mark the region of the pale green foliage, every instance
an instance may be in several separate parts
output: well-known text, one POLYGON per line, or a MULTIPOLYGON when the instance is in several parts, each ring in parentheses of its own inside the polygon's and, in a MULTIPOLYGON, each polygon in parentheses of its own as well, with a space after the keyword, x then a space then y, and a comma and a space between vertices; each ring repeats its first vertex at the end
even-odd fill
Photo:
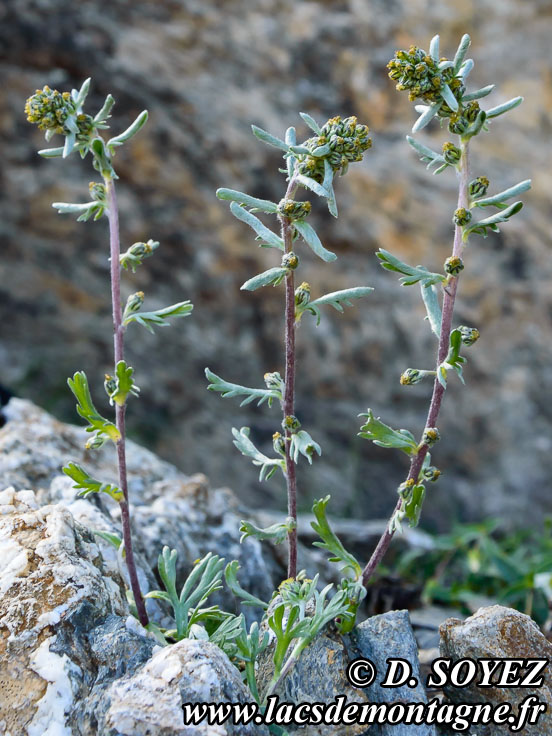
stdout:
POLYGON ((111 484, 103 483, 90 476, 81 466, 71 461, 62 471, 74 481, 74 487, 81 490, 78 497, 85 497, 92 493, 105 493, 119 503, 123 498, 123 492, 116 486, 111 484))
POLYGON ((114 424, 100 415, 94 406, 88 385, 88 381, 85 373, 81 371, 75 373, 72 379, 70 377, 67 382, 78 403, 76 409, 78 414, 89 423, 85 430, 88 432, 95 432, 95 438, 107 437, 116 443, 120 438, 120 432, 114 424))
POLYGON ((209 382, 208 389, 215 392, 219 392, 223 398, 239 396, 246 396, 239 406, 243 406, 257 400, 258 406, 267 401, 269 408, 275 399, 281 401, 284 385, 282 380, 280 388, 272 388, 258 389, 245 387, 238 384, 228 382, 218 376, 206 367, 205 374, 209 382))
POLYGON ((271 478, 279 467, 285 475, 285 461, 281 458, 269 458, 258 450, 249 438, 250 430, 248 427, 243 427, 239 430, 233 427, 232 432, 234 439, 234 444, 241 453, 251 459, 254 465, 261 468, 259 478, 260 481, 271 478))
POLYGON ((154 327, 164 327, 169 326, 169 318, 185 317, 190 315, 193 309, 193 305, 188 300, 157 310, 144 312, 140 311, 131 313, 126 315, 123 322, 125 326, 133 322, 140 324, 153 334, 154 332, 154 327))
POLYGON ((401 450, 408 455, 413 455, 417 449, 417 444, 412 433, 404 429, 395 430, 382 422, 379 418, 375 417, 371 409, 368 409, 366 413, 359 415, 367 418, 367 420, 361 428, 359 435, 364 438, 373 441, 376 445, 387 448, 396 448, 401 450))

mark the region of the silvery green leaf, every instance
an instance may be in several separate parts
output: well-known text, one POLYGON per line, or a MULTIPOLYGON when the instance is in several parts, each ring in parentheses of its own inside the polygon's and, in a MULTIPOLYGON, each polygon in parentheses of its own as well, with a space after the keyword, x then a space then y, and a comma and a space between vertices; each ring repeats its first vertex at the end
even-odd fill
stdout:
POLYGON ((239 289, 244 290, 253 291, 261 287, 269 285, 278 286, 286 276, 288 272, 288 268, 275 267, 253 277, 244 283, 239 289))
POLYGON ((481 198, 473 201, 473 204, 478 207, 495 206, 499 206, 504 202, 509 199, 517 196, 531 188, 531 180, 529 179, 521 182, 497 194, 490 196, 481 198))
POLYGON ((387 270, 403 274, 403 277, 399 279, 402 286, 408 286, 421 282, 423 286, 428 286, 447 281, 444 275, 428 271, 425 267, 420 265, 413 267, 403 262, 388 251, 384 249, 379 249, 376 253, 377 258, 381 261, 380 265, 387 270))
POLYGON ((449 165, 446 161, 445 163, 438 168, 433 172, 435 176, 443 172, 449 165))
POLYGON ((332 556, 328 561, 337 563, 341 565, 340 572, 343 574, 348 574, 358 581, 362 574, 362 568, 354 556, 346 550, 339 539, 332 530, 326 515, 326 508, 330 499, 329 495, 324 498, 314 502, 312 508, 316 521, 311 522, 311 526, 315 532, 322 540, 321 542, 314 542, 312 545, 326 550, 330 552, 332 556))
POLYGON ((88 94, 91 82, 91 78, 87 78, 83 83, 81 87, 76 96, 75 102, 78 108, 82 107, 83 104, 88 94))
POLYGON ((452 61, 448 60, 445 59, 438 64, 438 70, 441 71, 451 68, 454 66, 452 61))
POLYGON ((205 372, 206 377, 209 381, 208 390, 219 392, 223 398, 239 396, 246 396, 239 406, 243 406, 255 400, 258 400, 257 407, 267 400, 269 408, 275 399, 281 401, 283 394, 283 389, 284 385, 282 380, 282 390, 265 388, 261 389, 250 388, 228 382, 218 376, 206 367, 205 372))
POLYGON ((283 458, 269 458, 259 451, 249 438, 250 430, 248 427, 243 427, 239 430, 233 427, 232 432, 234 439, 234 444, 242 454, 252 459, 253 465, 260 467, 260 471, 259 480, 269 479, 276 471, 279 467, 282 472, 285 476, 285 462, 283 458))
POLYGON ((454 111, 458 111, 458 102, 447 83, 443 83, 439 91, 442 97, 448 106, 454 111))
POLYGON ((300 234, 305 242, 306 242, 316 255, 326 262, 331 262, 336 260, 337 256, 325 248, 322 244, 316 232, 309 223, 302 221, 294 221, 294 227, 300 234))
POLYGON ((438 339, 440 337, 442 314, 438 299, 436 286, 432 284, 428 285, 424 285, 424 283, 420 283, 422 297, 426 310, 429 323, 433 332, 438 339))
POLYGON ((289 151, 296 154, 301 155, 313 155, 309 148, 306 147, 301 145, 289 145, 289 151))
MULTIPOLYGON (((288 180, 292 179, 295 168, 296 162, 296 158, 289 153, 286 158, 286 165, 288 180)), ((285 139, 286 144, 291 145, 296 145, 296 131, 294 127, 290 127, 286 130, 285 139)))
POLYGON ((320 311, 320 306, 327 305, 331 306, 339 312, 343 312, 343 306, 353 306, 352 300, 364 297, 373 291, 373 287, 355 287, 330 293, 310 302, 303 308, 297 307, 297 314, 296 319, 299 320, 304 312, 308 311, 312 314, 317 317, 317 327, 320 323, 321 314, 320 311))
POLYGON ((310 152, 312 156, 317 157, 323 157, 329 154, 331 149, 329 143, 325 144, 317 147, 310 152))
POLYGON ((193 310, 193 306, 188 299, 186 301, 153 311, 132 313, 125 317, 122 325, 126 326, 132 322, 136 322, 144 327, 153 334, 155 326, 162 327, 169 326, 168 318, 188 317, 193 310))
POLYGON ((435 35, 431 40, 429 47, 429 54, 436 63, 439 63, 440 59, 440 54, 439 50, 440 44, 440 40, 439 35, 435 35))
POLYGON ((62 157, 65 158, 71 154, 74 149, 76 140, 76 134, 73 132, 71 132, 66 135, 65 139, 65 143, 63 149, 62 157))
POLYGON ((368 408, 367 413, 359 415, 368 418, 358 434, 362 437, 371 440, 375 444, 382 447, 400 449, 408 455, 414 455, 417 451, 417 443, 412 433, 404 429, 395 430, 390 427, 374 416, 372 410, 368 408))
POLYGON ((499 232, 498 223, 506 222, 512 216, 516 214, 523 208, 523 202, 516 202, 505 209, 489 217, 469 225, 464 228, 463 239, 466 240, 470 233, 479 234, 486 238, 487 235, 487 228, 495 232, 499 232))
POLYGON ((132 124, 127 129, 117 136, 112 138, 107 142, 107 146, 111 149, 121 145, 136 135, 146 122, 148 118, 148 111, 144 109, 138 116, 132 124))
POLYGON ((105 493, 118 502, 123 501, 123 493, 118 487, 112 484, 103 483, 90 476, 81 466, 71 461, 67 466, 63 467, 63 473, 72 479, 74 483, 74 488, 81 489, 78 497, 85 497, 92 493, 105 493))
POLYGON ((448 165, 443 156, 417 141, 416 139, 408 135, 406 137, 407 141, 416 152, 420 154, 420 160, 429 165, 425 168, 430 168, 435 165, 442 164, 448 165))
POLYGON ((222 200, 237 202, 238 204, 253 208, 253 209, 267 213, 277 213, 277 205, 269 200, 259 199, 233 189, 219 188, 216 192, 216 197, 222 200))
POLYGON ((328 193, 321 184, 320 184, 313 179, 299 173, 296 177, 296 181, 312 191, 319 196, 324 198, 328 198, 328 193))
POLYGON ((464 61, 460 69, 459 68, 458 76, 462 78, 465 81, 468 77, 474 67, 474 63, 473 59, 468 59, 464 61))
POLYGON ((462 102, 467 102, 480 99, 485 97, 491 93, 494 89, 496 85, 492 84, 467 94, 463 95, 462 102))
POLYGON ((102 123, 106 121, 110 117, 110 113, 115 101, 112 95, 108 94, 102 107, 94 118, 94 123, 102 123))
POLYGON ((412 129, 412 132, 415 133, 419 131, 429 124, 429 123, 438 112, 442 105, 442 101, 441 100, 436 103, 428 107, 426 111, 421 115, 415 123, 412 129))
POLYGON ((268 228, 256 217, 244 208, 240 206, 235 202, 231 202, 230 209, 235 217, 249 225, 257 234, 259 239, 266 243, 268 246, 284 250, 284 244, 282 239, 268 228))
POLYGON ((56 148, 52 148, 39 150, 38 153, 41 156, 45 158, 50 158, 59 157, 63 155, 64 147, 58 147, 56 148))
POLYGON ((279 544, 285 541, 289 532, 295 528, 295 522, 292 517, 288 517, 285 522, 276 523, 265 528, 261 528, 243 519, 240 524, 239 531, 243 533, 240 539, 240 544, 245 539, 250 536, 254 537, 260 541, 270 541, 275 544, 279 544))
POLYGON ((314 453, 321 455, 321 450, 320 445, 313 440, 309 433, 303 430, 299 430, 291 435, 290 446, 290 455, 297 465, 300 453, 308 460, 309 464, 312 464, 312 457, 314 453))
POLYGON ((56 209, 59 214, 74 214, 86 212, 95 202, 81 203, 75 203, 53 202, 52 207, 56 209))
POLYGON ((243 589, 239 583, 237 576, 238 571, 240 568, 238 560, 233 560, 227 564, 224 573, 227 586, 233 594, 235 596, 241 601, 243 605, 258 607, 265 610, 268 608, 268 603, 265 602, 243 589))
POLYGON ((299 114, 300 116, 310 129, 318 135, 321 135, 322 131, 320 127, 316 122, 310 115, 306 113, 300 112, 299 114))
POLYGON ((333 171, 329 162, 326 158, 324 161, 325 173, 323 184, 323 188, 327 191, 327 204, 330 214, 336 218, 338 217, 337 203, 336 202, 333 186, 333 171))
POLYGON ((251 127, 253 133, 258 139, 287 153, 289 150, 289 145, 280 139, 272 135, 266 131, 257 126, 253 125, 251 127))
POLYGON ((468 34, 464 34, 461 40, 455 55, 453 63, 455 75, 459 71, 471 42, 470 36, 468 34))
POLYGON ((519 96, 491 109, 487 110, 487 118, 490 119, 497 117, 517 107, 522 103, 524 98, 519 96))

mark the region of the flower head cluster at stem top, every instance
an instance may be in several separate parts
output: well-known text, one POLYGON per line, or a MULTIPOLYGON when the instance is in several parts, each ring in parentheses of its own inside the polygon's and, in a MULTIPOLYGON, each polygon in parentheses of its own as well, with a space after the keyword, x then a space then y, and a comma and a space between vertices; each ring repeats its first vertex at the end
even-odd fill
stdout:
POLYGON ((60 92, 46 85, 26 100, 25 112, 30 123, 37 124, 39 129, 44 131, 47 142, 56 134, 65 136, 64 146, 57 148, 44 149, 38 152, 45 158, 66 157, 74 151, 78 151, 83 159, 90 150, 93 155, 94 168, 104 176, 116 178, 111 161, 116 147, 120 146, 137 133, 147 120, 147 111, 143 111, 127 130, 105 142, 98 131, 108 128, 107 121, 114 103, 112 95, 107 96, 102 107, 94 117, 82 110, 91 85, 88 78, 78 90, 60 92))
POLYGON ((345 174, 350 163, 361 161, 365 152, 372 146, 372 139, 368 136, 369 130, 368 126, 358 123, 356 116, 351 116, 342 120, 339 115, 328 120, 322 127, 319 135, 314 136, 305 141, 302 145, 308 149, 310 153, 297 155, 297 172, 322 183, 325 175, 324 160, 328 161, 333 171, 345 174))

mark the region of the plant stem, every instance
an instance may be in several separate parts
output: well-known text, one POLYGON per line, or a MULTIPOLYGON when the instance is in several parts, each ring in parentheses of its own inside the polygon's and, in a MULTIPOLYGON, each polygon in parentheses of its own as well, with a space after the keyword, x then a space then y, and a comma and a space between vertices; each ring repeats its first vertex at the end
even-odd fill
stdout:
MULTIPOLYGON (((285 280, 285 389, 283 403, 283 416, 293 416, 295 412, 295 384, 296 362, 295 337, 295 297, 294 272, 291 268, 285 280)), ((297 497, 296 468, 290 453, 291 437, 290 429, 285 430, 285 450, 286 478, 288 505, 288 514, 295 522, 294 528, 288 532, 288 578, 295 578, 297 573, 297 497)), ((291 219, 280 215, 281 229, 286 254, 291 252, 293 241, 293 224, 291 219)), ((293 175, 289 182, 285 197, 289 199, 293 198, 297 187, 293 175)))
MULTIPOLYGON (((454 308, 458 283, 458 277, 451 276, 444 292, 440 335, 438 349, 437 368, 444 360, 448 353, 454 308)), ((389 528, 388 524, 362 574, 362 584, 366 587, 374 572, 386 553, 394 534, 389 528)), ((458 208, 468 208, 469 158, 468 141, 461 141, 461 156, 459 170, 459 179, 458 208)), ((431 400, 425 427, 431 428, 436 426, 437 421, 445 389, 435 376, 431 400)), ((429 448, 428 444, 421 444, 412 459, 407 480, 413 480, 417 482, 424 460, 429 448)), ((453 251, 452 256, 461 257, 465 245, 462 238, 462 227, 456 224, 455 229, 453 251)), ((400 498, 393 513, 400 510, 403 503, 400 498)))
MULTIPOLYGON (((120 438, 117 443, 117 454, 119 482, 124 498, 120 504, 124 546, 131 587, 140 622, 145 627, 148 623, 148 617, 140 588, 133 551, 131 534, 125 447, 125 415, 126 405, 121 406, 115 402, 116 426, 120 433, 120 438)), ((124 328, 122 322, 122 312, 120 282, 120 247, 118 209, 114 183, 112 177, 104 177, 106 189, 110 238, 111 276, 111 282, 114 340, 114 357, 115 365, 124 358, 124 328)))

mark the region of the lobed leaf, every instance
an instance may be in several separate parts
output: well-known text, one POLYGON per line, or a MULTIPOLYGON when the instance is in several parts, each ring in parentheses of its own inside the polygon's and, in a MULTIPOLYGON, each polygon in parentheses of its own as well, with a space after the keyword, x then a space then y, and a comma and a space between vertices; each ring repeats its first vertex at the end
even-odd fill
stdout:
POLYGON ((98 413, 93 403, 89 389, 87 377, 83 371, 74 373, 73 379, 69 378, 67 382, 70 389, 77 400, 77 413, 90 424, 86 428, 86 432, 95 432, 99 436, 105 435, 115 443, 119 440, 121 436, 119 431, 115 425, 107 420, 98 413))
POLYGON ((295 522, 292 517, 288 517, 285 522, 281 522, 273 524, 265 528, 261 528, 248 521, 241 520, 239 530, 242 534, 240 541, 241 542, 248 537, 251 536, 261 541, 270 541, 276 544, 282 543, 287 537, 288 533, 295 528, 295 522))
POLYGON ((362 573, 362 569, 359 563, 354 556, 345 549, 342 543, 333 531, 327 518, 326 513, 326 508, 331 497, 328 494, 325 498, 315 501, 312 508, 316 521, 311 522, 311 526, 317 535, 321 538, 322 542, 314 542, 312 545, 326 550, 332 554, 328 561, 341 564, 340 571, 343 574, 349 574, 356 580, 360 579, 362 573))
POLYGON ((274 267, 255 276, 245 282, 239 289, 244 290, 253 291, 259 288, 269 285, 278 286, 290 271, 286 268, 280 267, 274 267))
POLYGON ((237 578, 237 573, 240 568, 239 564, 237 560, 234 560, 227 564, 224 573, 227 586, 233 594, 235 596, 245 605, 258 607, 264 610, 268 609, 268 604, 250 593, 241 587, 237 578))
POLYGON ((104 493, 118 502, 122 501, 124 497, 123 493, 117 486, 99 481, 91 476, 79 465, 73 462, 71 462, 61 470, 74 481, 74 487, 81 490, 78 497, 85 497, 92 493, 104 493))
POLYGON ((404 429, 395 430, 385 424, 378 418, 374 416, 372 410, 368 408, 367 413, 359 415, 368 418, 358 434, 362 437, 371 440, 375 444, 382 447, 400 449, 408 455, 414 455, 417 451, 417 444, 412 433, 404 429))
POLYGON ((308 311, 317 318, 317 325, 319 325, 321 316, 320 306, 328 305, 340 312, 344 311, 343 306, 353 306, 352 300, 361 298, 374 291, 374 287, 352 287, 352 288, 341 290, 324 295, 310 302, 305 306, 301 308, 297 307, 296 319, 299 320, 304 312, 308 311))
POLYGON ((260 406, 264 401, 268 401, 269 408, 275 399, 281 401, 283 396, 284 385, 283 381, 280 389, 258 389, 246 387, 225 381, 206 367, 205 374, 209 382, 207 389, 213 391, 221 393, 223 398, 229 398, 237 396, 245 396, 245 399, 241 402, 240 406, 246 405, 253 401, 258 399, 257 406, 260 406))
POLYGON ((234 444, 241 453, 251 459, 254 465, 261 468, 259 478, 260 481, 271 478, 279 467, 285 476, 285 462, 283 458, 269 458, 259 451, 249 438, 250 430, 248 427, 243 427, 239 430, 233 427, 232 432, 234 439, 234 444))
POLYGON ((290 456, 297 465, 300 453, 308 460, 309 464, 312 464, 312 457, 315 453, 321 456, 322 452, 319 444, 314 441, 308 432, 301 430, 292 433, 290 443, 290 456))
POLYGON ((404 275, 399 280, 402 286, 406 286, 413 285, 419 282, 424 286, 431 286, 435 284, 446 282, 446 276, 431 271, 420 265, 413 267, 403 262, 388 251, 380 248, 376 253, 377 258, 381 261, 380 265, 384 268, 404 275))
POLYGON ((154 334, 154 326, 161 327, 169 326, 168 318, 188 317, 193 310, 193 306, 188 299, 186 301, 153 311, 147 312, 138 312, 128 314, 124 320, 122 325, 126 326, 132 322, 136 322, 144 327, 154 334))

